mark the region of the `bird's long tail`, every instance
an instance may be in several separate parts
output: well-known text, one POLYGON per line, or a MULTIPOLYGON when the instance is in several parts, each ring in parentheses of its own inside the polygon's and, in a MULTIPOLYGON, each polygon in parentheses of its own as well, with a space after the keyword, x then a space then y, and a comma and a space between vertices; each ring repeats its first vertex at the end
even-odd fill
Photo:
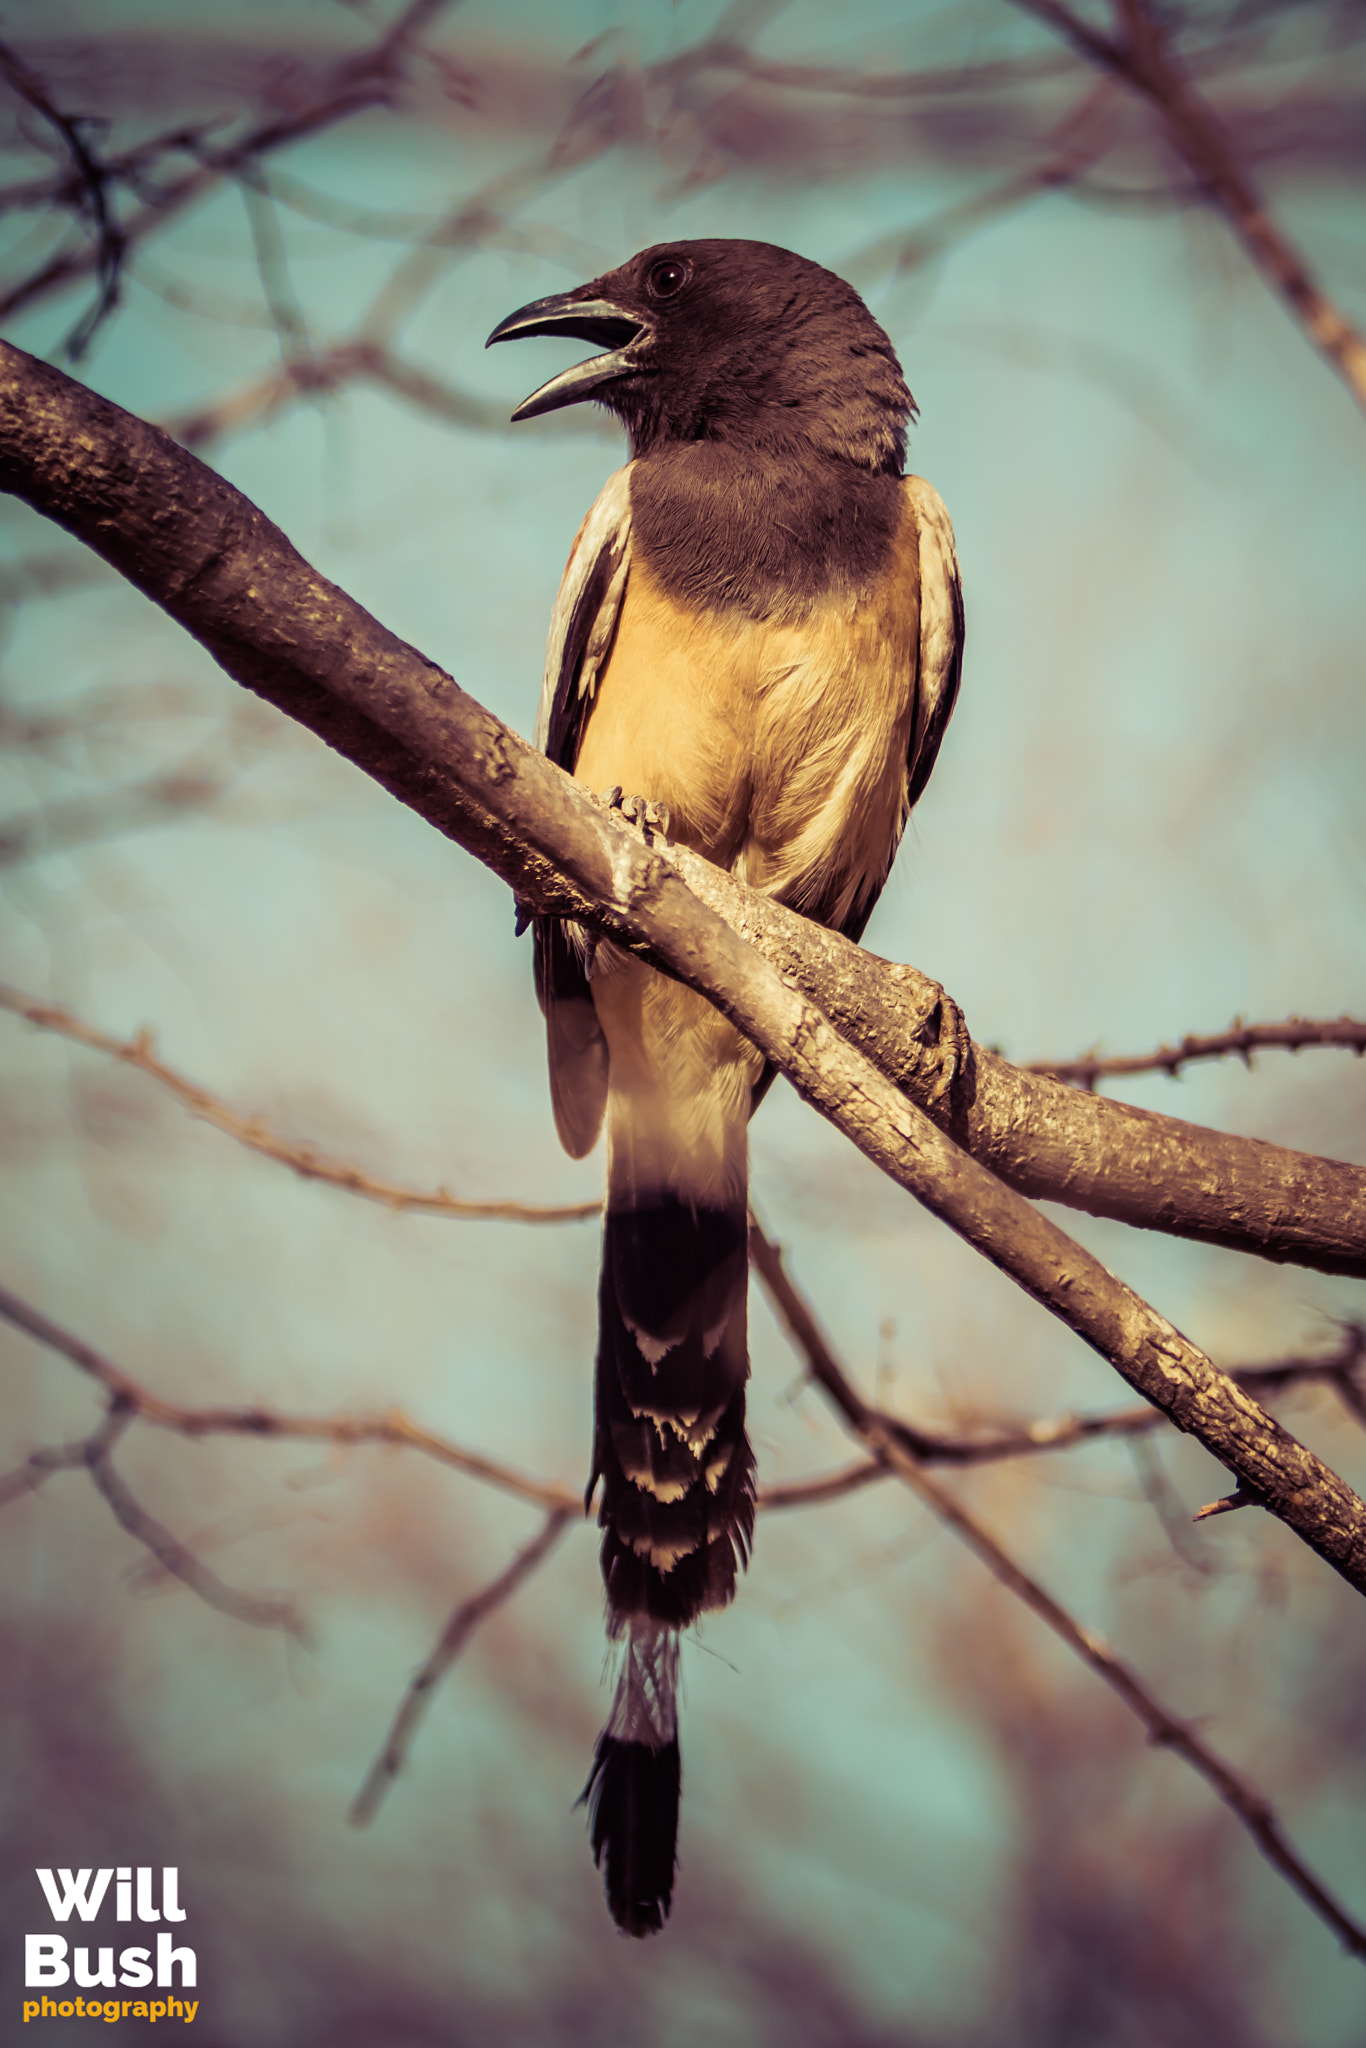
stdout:
MULTIPOLYGON (((595 1858, 605 1871, 609 1904, 619 1927, 638 1936, 657 1930, 668 1913, 672 1890, 681 1771, 677 1724, 678 1633, 705 1611, 727 1605, 749 1552, 754 1518, 754 1460, 745 1431, 747 1244, 745 1146, 751 1055, 709 1009, 697 1027, 712 1043, 691 1091, 675 1035, 668 1073, 614 1088, 609 1110, 609 1200, 604 1224, 592 1487, 601 1478, 602 1565, 611 1638, 622 1646, 615 1706, 599 1741, 587 1790, 595 1858)), ((668 1001, 700 1002, 674 986, 668 1001)))

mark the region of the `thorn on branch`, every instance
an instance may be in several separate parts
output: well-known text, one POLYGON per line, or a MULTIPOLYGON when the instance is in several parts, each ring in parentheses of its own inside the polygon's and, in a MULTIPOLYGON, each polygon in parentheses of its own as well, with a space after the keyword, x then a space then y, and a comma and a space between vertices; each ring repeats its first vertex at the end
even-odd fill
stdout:
POLYGON ((1103 1058, 1095 1047, 1073 1061, 1031 1061, 1022 1070, 1065 1081, 1093 1093, 1100 1079, 1160 1071, 1175 1080, 1190 1062, 1233 1056, 1241 1059, 1249 1071, 1255 1070, 1254 1052, 1276 1046, 1296 1053, 1307 1047, 1341 1047, 1359 1057, 1366 1053, 1366 1021, 1343 1015, 1335 1019, 1315 1020, 1293 1016, 1283 1023, 1246 1025, 1238 1016, 1226 1032, 1202 1036, 1187 1033, 1175 1047, 1164 1044, 1151 1053, 1103 1058))
POLYGON ((1233 1493, 1201 1507, 1191 1519, 1198 1522, 1248 1506, 1261 1506, 1266 1505, 1260 1496, 1250 1490, 1241 1482, 1233 1493))

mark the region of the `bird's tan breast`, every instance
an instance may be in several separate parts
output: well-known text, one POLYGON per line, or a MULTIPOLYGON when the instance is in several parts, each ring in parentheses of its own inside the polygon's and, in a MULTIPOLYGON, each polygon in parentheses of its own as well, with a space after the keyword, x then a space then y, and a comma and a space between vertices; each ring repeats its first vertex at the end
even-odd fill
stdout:
POLYGON ((753 619, 732 611, 687 612, 664 593, 638 556, 632 563, 610 659, 601 670, 574 773, 593 789, 621 788, 669 804, 673 837, 823 920, 836 923, 884 876, 904 823, 908 753, 914 723, 919 639, 919 564, 916 517, 908 499, 886 571, 870 590, 818 600, 797 620, 753 619))

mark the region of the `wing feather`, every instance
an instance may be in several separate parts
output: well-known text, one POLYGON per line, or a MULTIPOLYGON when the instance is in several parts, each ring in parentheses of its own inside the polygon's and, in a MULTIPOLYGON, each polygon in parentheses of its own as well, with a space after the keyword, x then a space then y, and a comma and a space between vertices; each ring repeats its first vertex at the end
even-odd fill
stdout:
POLYGON ((843 935, 860 942, 894 860, 909 814, 925 789, 956 702, 961 675, 964 629, 961 583, 952 526, 941 497, 923 478, 907 475, 903 485, 915 517, 919 565, 919 613, 915 711, 907 756, 905 793, 898 827, 888 849, 882 878, 867 895, 862 896, 839 927, 843 935))
MULTIPOLYGON (((611 476, 576 536, 552 615, 534 743, 561 767, 573 772, 599 672, 610 653, 629 574, 631 520, 627 469, 611 476)), ((583 1157, 595 1144, 604 1115, 608 1085, 608 1048, 591 998, 581 934, 559 918, 534 918, 535 986, 545 1019, 552 1103, 558 1135, 570 1157, 583 1157)))
POLYGON ((904 485, 917 514, 920 554, 920 655, 917 711, 908 760, 907 811, 917 802, 930 777, 958 695, 963 658, 964 618, 960 575, 951 521, 940 496, 924 479, 908 475, 904 485))

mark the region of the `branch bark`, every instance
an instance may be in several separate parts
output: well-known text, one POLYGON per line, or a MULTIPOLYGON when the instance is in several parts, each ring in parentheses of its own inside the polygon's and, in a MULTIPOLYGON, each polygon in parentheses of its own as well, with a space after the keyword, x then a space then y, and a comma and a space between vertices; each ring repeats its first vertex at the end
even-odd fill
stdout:
POLYGON ((0 345, 0 484, 84 540, 202 642, 227 672, 327 739, 505 879, 525 904, 577 918, 705 994, 863 1152, 1109 1361, 1136 1390, 1205 1444, 1241 1483, 1360 1591, 1366 1592, 1366 1504, 1146 1303, 951 1139, 839 1033, 815 1003, 688 890, 678 869, 302 560, 256 507, 167 437, 14 348, 0 345))
POLYGON ((885 960, 754 892, 685 848, 665 849, 692 892, 817 1001, 841 1034, 975 1157, 1018 1192, 1115 1220, 1322 1271, 1366 1277, 1366 1169, 1214 1131, 1091 1094, 1019 1066, 974 1043, 963 1078, 944 1102, 936 1099, 940 986, 915 968, 885 960))
MULTIPOLYGON (((620 856, 620 837, 595 816, 590 799, 460 692, 450 680, 313 571, 253 505, 163 434, 19 351, 0 342, 0 483, 76 534, 200 639, 228 671, 359 765, 399 798, 500 873, 526 901, 605 929, 602 893, 557 863, 542 832, 519 838, 489 799, 500 776, 524 781, 528 824, 568 823, 597 877, 620 856), (462 749, 470 749, 471 777, 450 772, 462 749)), ((1366 1277, 1366 1169, 1186 1124, 1074 1089, 975 1046, 964 1079, 945 1103, 937 1099, 939 986, 911 966, 890 964, 752 891, 686 849, 661 848, 691 891, 814 998, 841 1034, 979 1160, 1019 1192, 1137 1225, 1320 1270, 1366 1277)), ((632 856, 638 883, 664 871, 638 849, 632 856)), ((643 951, 636 928, 616 925, 613 935, 643 951)))

